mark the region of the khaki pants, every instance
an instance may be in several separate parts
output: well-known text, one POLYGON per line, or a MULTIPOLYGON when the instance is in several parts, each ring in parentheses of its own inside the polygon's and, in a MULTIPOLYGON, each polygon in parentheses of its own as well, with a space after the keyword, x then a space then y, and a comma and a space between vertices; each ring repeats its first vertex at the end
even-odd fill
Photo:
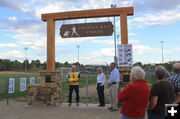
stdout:
POLYGON ((117 98, 118 93, 119 83, 115 83, 117 84, 112 84, 110 87, 109 93, 110 95, 110 99, 111 107, 114 109, 118 109, 117 105, 118 107, 118 96, 117 98))

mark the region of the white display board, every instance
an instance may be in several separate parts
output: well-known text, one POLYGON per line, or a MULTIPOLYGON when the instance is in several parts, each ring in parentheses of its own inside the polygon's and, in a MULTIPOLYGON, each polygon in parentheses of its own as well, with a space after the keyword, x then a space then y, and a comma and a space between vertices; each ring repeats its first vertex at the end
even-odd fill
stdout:
POLYGON ((20 91, 25 91, 26 89, 26 78, 24 77, 22 78, 20 78, 20 91))
POLYGON ((118 54, 118 67, 131 67, 133 65, 132 50, 132 44, 122 44, 117 46, 118 54))
POLYGON ((9 86, 8 93, 14 93, 15 85, 15 83, 14 78, 9 78, 9 86))
POLYGON ((30 77, 30 84, 35 84, 35 77, 30 77))

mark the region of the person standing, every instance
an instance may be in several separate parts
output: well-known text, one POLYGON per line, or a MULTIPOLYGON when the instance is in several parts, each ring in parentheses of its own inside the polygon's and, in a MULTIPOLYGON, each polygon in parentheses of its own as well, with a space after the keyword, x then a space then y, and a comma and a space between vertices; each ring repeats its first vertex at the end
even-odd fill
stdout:
POLYGON ((145 119, 145 109, 147 106, 150 94, 150 90, 148 85, 146 81, 145 79, 144 81, 145 76, 145 72, 144 71, 141 67, 137 66, 136 66, 131 69, 131 73, 130 76, 133 83, 130 84, 121 91, 118 95, 118 101, 120 102, 124 101, 124 103, 121 109, 122 117, 122 119, 145 119))
POLYGON ((69 81, 69 106, 73 105, 72 104, 72 96, 73 90, 75 90, 76 96, 76 105, 79 106, 79 89, 80 75, 77 71, 76 73, 76 67, 74 64, 72 67, 72 73, 71 71, 68 75, 69 81))
POLYGON ((108 81, 108 85, 110 86, 110 90, 109 91, 110 97, 111 107, 107 108, 111 110, 109 111, 117 111, 118 107, 118 97, 117 99, 119 85, 120 79, 120 75, 118 69, 117 70, 116 65, 115 63, 111 63, 110 66, 111 70, 110 77, 108 81))
POLYGON ((177 104, 177 103, 180 104, 180 63, 175 63, 174 66, 174 75, 172 75, 168 78, 166 80, 175 86, 175 90, 176 96, 175 94, 176 100, 172 103, 177 104))
POLYGON ((156 83, 153 84, 151 88, 150 95, 149 104, 147 109, 148 113, 148 119, 165 119, 165 104, 172 104, 174 100, 174 96, 175 92, 174 86, 172 84, 165 80, 166 70, 163 66, 157 66, 155 69, 155 78, 157 79, 156 83))
POLYGON ((174 75, 170 76, 172 77, 167 78, 167 82, 168 81, 178 88, 180 88, 180 63, 175 63, 174 66, 174 75))
POLYGON ((104 91, 104 86, 106 81, 106 77, 103 72, 103 69, 100 67, 99 67, 96 69, 98 74, 97 77, 97 85, 96 83, 97 87, 97 91, 99 99, 99 103, 101 103, 97 106, 104 107, 105 106, 104 91))

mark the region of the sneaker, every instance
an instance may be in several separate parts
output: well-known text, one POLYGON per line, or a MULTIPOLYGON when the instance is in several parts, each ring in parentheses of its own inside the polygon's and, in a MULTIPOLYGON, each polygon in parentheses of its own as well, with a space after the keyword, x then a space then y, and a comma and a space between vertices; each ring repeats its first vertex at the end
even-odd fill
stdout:
POLYGON ((112 109, 109 111, 113 112, 118 110, 117 109, 112 109))
POLYGON ((100 107, 104 107, 105 105, 106 104, 101 104, 100 107))
POLYGON ((76 106, 79 106, 79 103, 76 103, 76 106))
POLYGON ((98 105, 98 107, 104 107, 105 105, 106 104, 102 104, 98 105))
POLYGON ((98 106, 98 107, 102 105, 100 104, 96 106, 98 106))
POLYGON ((68 106, 71 106, 73 104, 69 103, 68 106))

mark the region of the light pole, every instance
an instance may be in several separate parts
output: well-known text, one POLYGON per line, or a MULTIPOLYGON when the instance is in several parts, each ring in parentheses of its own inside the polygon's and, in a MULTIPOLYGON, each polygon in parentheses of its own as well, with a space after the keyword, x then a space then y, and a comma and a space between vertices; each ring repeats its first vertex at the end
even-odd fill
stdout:
POLYGON ((162 53, 162 64, 164 59, 163 58, 163 45, 164 41, 160 41, 161 45, 162 53))
POLYGON ((27 64, 26 55, 26 51, 29 49, 26 47, 24 48, 25 52, 25 73, 27 70, 27 64))
POLYGON ((77 45, 78 51, 78 72, 79 70, 79 51, 80 45, 77 45))
POLYGON ((120 36, 121 35, 117 35, 118 43, 119 46, 120 36))
MULTIPOLYGON (((114 39, 115 51, 115 55, 114 60, 115 64, 117 64, 116 51, 116 33, 115 20, 115 15, 114 18, 114 39)), ((115 4, 111 4, 111 8, 116 8, 118 6, 115 4)))
POLYGON ((105 60, 106 71, 106 75, 108 75, 108 64, 105 60))

